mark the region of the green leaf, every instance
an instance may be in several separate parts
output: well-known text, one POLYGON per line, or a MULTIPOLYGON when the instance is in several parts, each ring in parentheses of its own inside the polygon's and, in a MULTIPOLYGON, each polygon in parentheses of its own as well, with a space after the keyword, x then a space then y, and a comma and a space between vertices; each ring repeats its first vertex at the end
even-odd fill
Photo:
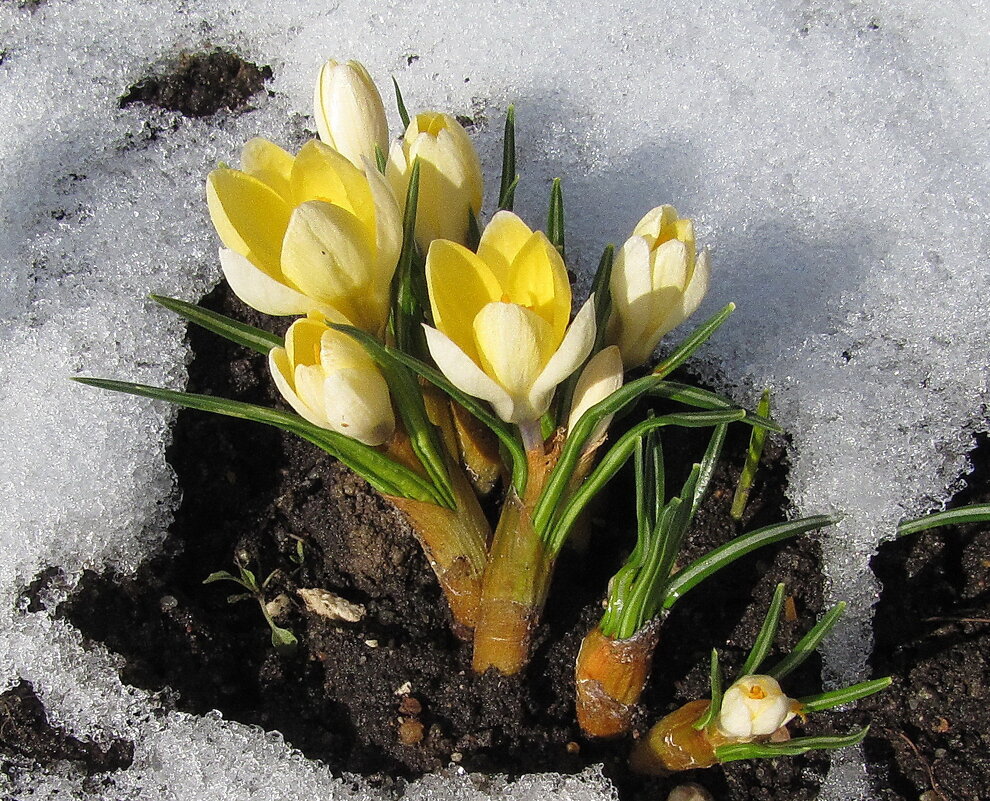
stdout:
POLYGON ((840 602, 830 609, 814 627, 800 640, 791 652, 767 673, 779 681, 798 667, 815 651, 822 640, 836 624, 846 608, 845 602, 840 602))
POLYGON ((815 516, 765 527, 739 536, 696 560, 673 576, 664 590, 665 598, 662 606, 666 609, 671 609, 680 598, 704 580, 738 559, 761 547, 820 528, 834 524, 838 518, 826 516, 815 516))
POLYGON ((418 381, 409 368, 395 358, 390 351, 373 337, 362 330, 351 326, 333 325, 331 327, 351 337, 362 346, 383 372, 410 440, 410 445, 432 481, 443 506, 454 510, 456 504, 447 468, 445 450, 436 428, 428 418, 418 381))
POLYGON ((800 755, 812 750, 832 750, 858 744, 865 738, 869 730, 869 726, 847 735, 831 735, 795 738, 781 743, 747 743, 726 745, 716 748, 716 757, 719 762, 724 763, 746 759, 769 758, 800 755))
MULTIPOLYGON (((681 383, 665 380, 651 390, 650 395, 665 398, 697 408, 708 409, 740 408, 729 399, 704 389, 681 383)), ((748 411, 744 422, 753 426, 758 427, 780 434, 785 432, 776 422, 755 412, 748 411)))
POLYGON ((833 691, 805 697, 798 699, 803 707, 802 713, 810 714, 821 712, 839 706, 851 703, 874 694, 888 687, 893 682, 891 677, 884 678, 868 681, 833 691))
POLYGON ((483 402, 463 392, 449 381, 443 374, 411 355, 387 346, 386 351, 397 361, 408 367, 414 372, 439 388, 460 404, 477 419, 492 431, 509 453, 512 466, 512 483, 518 494, 522 494, 525 488, 527 472, 527 464, 525 451, 513 428, 492 413, 483 402))
POLYGON ((408 352, 421 355, 427 351, 422 327, 425 317, 426 297, 425 276, 416 246, 415 233, 421 169, 418 157, 413 163, 406 195, 403 220, 403 241, 393 281, 392 294, 392 327, 397 347, 408 352))
POLYGON ((113 380, 77 377, 71 380, 91 386, 169 402, 189 408, 267 424, 300 436, 333 456, 364 478, 377 490, 383 494, 400 496, 435 504, 439 501, 431 484, 411 470, 394 462, 374 448, 338 433, 320 428, 293 414, 237 401, 113 380))
POLYGON ((241 593, 227 596, 226 601, 229 604, 233 604, 247 599, 251 599, 255 597, 254 592, 244 592, 246 593, 241 593))
POLYGON ((898 536, 906 536, 921 532, 938 526, 953 525, 975 522, 990 522, 990 504, 974 504, 928 515, 918 518, 901 522, 898 526, 897 531, 898 536))
POLYGON ((280 656, 286 657, 291 656, 295 652, 298 645, 298 641, 296 637, 290 630, 283 628, 272 623, 270 624, 272 632, 271 639, 272 644, 280 656))
POLYGON ((700 731, 712 724, 717 718, 721 708, 722 698, 722 684, 718 653, 716 649, 712 649, 710 663, 710 683, 711 701, 705 712, 693 724, 694 729, 700 731))
MULTIPOLYGON (((745 509, 763 451, 766 434, 766 430, 759 427, 754 427, 751 432, 750 441, 746 458, 734 496, 730 513, 734 520, 741 520, 745 509)), ((770 418, 770 392, 769 388, 764 390, 757 408, 757 414, 763 418, 770 418)))
MULTIPOLYGON (((739 420, 745 415, 744 410, 711 411, 675 413, 642 421, 619 438, 605 454, 595 469, 567 502, 556 521, 552 517, 556 503, 544 512, 550 519, 539 518, 548 492, 554 483, 559 468, 566 458, 570 458, 566 441, 559 461, 546 485, 534 512, 533 523, 536 531, 543 539, 550 553, 555 553, 563 544, 571 526, 583 509, 621 467, 633 452, 639 439, 655 428, 671 425, 686 427, 706 427, 739 420)), ((609 399, 605 400, 584 414, 575 429, 579 428, 592 412, 609 399)))
POLYGON ((560 178, 555 178, 552 185, 547 225, 547 237, 561 255, 561 257, 565 257, 564 207, 563 202, 562 184, 560 178))
POLYGON ((233 581, 241 585, 242 581, 228 571, 224 570, 220 570, 212 573, 203 580, 202 584, 210 584, 219 581, 226 580, 233 581))
POLYGON ((478 219, 473 210, 469 207, 467 211, 468 218, 467 237, 466 245, 472 252, 476 252, 480 244, 481 232, 478 219))
POLYGON ((513 211, 514 193, 519 181, 519 176, 516 171, 515 150, 515 110, 513 105, 509 105, 506 116, 503 140, 503 150, 501 180, 498 204, 499 210, 513 211))
POLYGON ((404 130, 408 128, 410 123, 410 118, 404 102, 402 94, 396 79, 392 78, 394 88, 398 112, 403 125, 404 130))
POLYGON ((284 341, 281 337, 261 329, 243 323, 226 316, 178 299, 153 294, 149 296, 153 301, 192 322, 208 330, 240 345, 266 355, 275 347, 284 347, 284 341))
POLYGON ((376 166, 380 173, 385 174, 387 167, 387 157, 379 144, 375 143, 375 158, 376 166))
POLYGON ((776 587, 770 606, 750 652, 744 664, 737 675, 737 680, 745 676, 757 673, 760 665, 765 660, 771 649, 778 628, 780 615, 784 603, 785 583, 779 583, 776 587))
POLYGON ((694 517, 708 493, 708 489, 723 447, 728 427, 727 423, 716 425, 701 462, 699 476, 691 503, 691 520, 694 517))
POLYGON ((729 303, 722 310, 696 329, 665 359, 654 369, 653 374, 659 376, 665 376, 681 365, 703 344, 707 341, 728 318, 735 309, 735 303, 729 303))

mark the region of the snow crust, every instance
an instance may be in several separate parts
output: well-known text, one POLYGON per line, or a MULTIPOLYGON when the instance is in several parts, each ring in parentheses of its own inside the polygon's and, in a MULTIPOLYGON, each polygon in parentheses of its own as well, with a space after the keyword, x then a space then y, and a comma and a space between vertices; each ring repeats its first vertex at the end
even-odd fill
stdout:
MULTIPOLYGON (((7 788, 20 798, 369 799, 373 792, 307 761, 272 735, 220 719, 156 713, 156 699, 120 683, 117 660, 44 612, 27 612, 22 591, 45 566, 60 566, 73 581, 84 568, 132 571, 162 540, 177 498, 164 454, 173 409, 73 385, 65 377, 85 373, 181 388, 185 375, 182 324, 143 298, 152 291, 195 300, 219 280, 215 241, 203 203, 203 177, 219 161, 235 162, 242 141, 257 134, 295 148, 309 129, 310 88, 320 62, 331 56, 362 59, 382 86, 395 74, 411 108, 435 107, 486 120, 475 137, 494 192, 504 108, 516 103, 521 173, 516 209, 532 224, 542 223, 551 177, 565 177, 569 253, 585 287, 604 242, 622 242, 644 211, 664 201, 693 217, 715 263, 713 286, 702 315, 734 299, 739 309, 704 354, 705 370, 726 376, 727 390, 746 403, 772 385, 779 419, 793 435, 790 497, 798 514, 844 511, 846 520, 823 536, 831 596, 852 601, 847 626, 827 645, 826 668, 837 682, 861 679, 870 645, 871 608, 879 591, 867 562, 899 518, 938 508, 962 482, 975 431, 986 430, 990 179, 990 7, 967 3, 774 1, 730 4, 707 0, 679 7, 636 0, 472 4, 456 2, 204 2, 49 0, 36 6, 0 5, 0 448, 0 686, 31 680, 54 721, 83 737, 134 739, 135 765, 96 784, 60 769, 7 788), (132 84, 187 52, 218 45, 273 69, 274 79, 248 112, 193 121, 136 104, 120 110, 116 101, 132 84)), ((609 799, 615 790, 592 770, 580 777, 525 777, 512 784, 453 773, 425 778, 407 790, 408 799, 609 799)), ((858 754, 838 759, 821 796, 827 799, 872 799, 858 754)))

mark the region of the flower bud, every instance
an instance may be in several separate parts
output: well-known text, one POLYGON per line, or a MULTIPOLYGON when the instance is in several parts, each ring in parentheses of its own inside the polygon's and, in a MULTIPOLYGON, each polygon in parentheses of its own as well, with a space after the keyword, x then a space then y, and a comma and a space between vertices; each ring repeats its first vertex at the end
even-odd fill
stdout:
POLYGON ((791 720, 796 715, 792 708, 792 701, 781 689, 780 685, 774 678, 764 675, 746 675, 732 684, 724 694, 718 721, 718 729, 725 737, 738 741, 748 741, 760 736, 770 735, 791 720))
MULTIPOLYGON (((610 395, 623 385, 623 367, 619 347, 610 346, 600 351, 588 361, 578 380, 574 390, 567 428, 569 433, 587 410, 610 395)), ((585 450, 596 447, 603 438, 613 416, 609 415, 598 424, 587 440, 585 450)))
POLYGON ((661 206, 652 210, 643 217, 616 255, 610 282, 613 310, 608 329, 609 340, 621 348, 624 365, 629 369, 647 362, 662 337, 686 320, 697 308, 707 291, 710 271, 707 251, 697 255, 692 220, 679 218, 673 206, 661 206))
POLYGON ((419 158, 420 170, 416 228, 416 241, 424 253, 434 239, 445 239, 467 245, 469 213, 477 215, 482 206, 483 182, 480 161, 468 134, 453 116, 434 112, 424 112, 412 119, 402 141, 392 146, 386 171, 386 176, 399 203, 404 204, 414 162, 419 158))
POLYGON ((372 446, 380 445, 391 437, 395 424, 387 383, 379 369, 361 346, 349 336, 328 327, 316 313, 294 322, 287 331, 284 348, 274 347, 269 354, 269 364, 276 386, 293 409, 309 422, 372 446))
POLYGON ((365 170, 365 158, 373 165, 376 161, 376 146, 385 154, 388 146, 388 130, 384 106, 380 94, 371 77, 363 65, 354 60, 343 64, 331 59, 321 68, 314 92, 314 115, 320 139, 340 153, 361 170, 365 170))

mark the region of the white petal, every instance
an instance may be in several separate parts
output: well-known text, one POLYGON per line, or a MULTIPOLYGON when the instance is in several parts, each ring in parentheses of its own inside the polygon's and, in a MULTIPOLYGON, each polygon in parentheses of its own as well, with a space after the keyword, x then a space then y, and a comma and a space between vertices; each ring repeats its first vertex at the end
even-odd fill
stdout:
POLYGON ((323 368, 319 364, 313 365, 295 364, 293 375, 296 394, 303 407, 297 410, 301 415, 315 424, 325 428, 332 428, 326 415, 323 390, 323 383, 326 376, 323 368), (308 410, 308 415, 303 409, 308 410))
POLYGON ((559 348, 552 356, 535 382, 529 396, 529 404, 535 415, 528 419, 537 419, 548 409, 555 387, 581 365, 588 356, 594 344, 596 333, 594 295, 591 295, 582 307, 569 327, 559 348))
POLYGON ((402 215, 399 204, 389 184, 381 173, 371 163, 365 160, 365 169, 375 206, 378 282, 384 286, 387 291, 396 267, 402 243, 402 215))
POLYGON ((395 421, 386 380, 377 369, 347 368, 329 372, 323 384, 323 401, 330 429, 372 446, 380 445, 392 435, 395 427, 395 421))
POLYGON ((299 397, 294 388, 295 380, 285 349, 276 347, 269 352, 269 367, 276 387, 295 412, 309 422, 322 428, 328 428, 327 420, 323 414, 311 408, 299 397))
POLYGON ((727 737, 744 740, 752 737, 752 725, 750 711, 744 699, 745 691, 737 686, 731 686, 724 694, 718 721, 718 727, 727 737))
MULTIPOLYGON (((569 415, 567 428, 570 432, 587 410, 610 395, 623 385, 623 366, 620 350, 615 346, 610 346, 600 351, 589 360, 576 384, 573 396, 572 407, 569 415)), ((601 421, 586 441, 592 447, 603 437, 612 419, 611 415, 601 421)))
POLYGON ((442 333, 431 327, 423 325, 428 347, 433 358, 441 371, 454 385, 469 395, 483 399, 491 403, 499 417, 509 422, 513 415, 514 404, 508 393, 491 378, 482 371, 455 343, 442 333))
POLYGON ((710 261, 708 251, 704 250, 698 257, 694 272, 677 308, 668 317, 661 328, 661 337, 681 324, 696 311, 708 290, 710 278, 710 261))
POLYGON ((752 720, 752 732, 754 736, 767 735, 771 734, 787 721, 789 715, 790 699, 783 693, 760 700, 758 708, 751 708, 752 720))
POLYGON ((494 302, 486 304, 478 313, 473 322, 473 335, 484 372, 496 380, 517 402, 524 401, 550 355, 551 329, 550 324, 534 312, 514 303, 494 302))
POLYGON ((308 298, 300 292, 278 281, 257 267, 248 259, 235 251, 221 247, 219 254, 222 271, 233 292, 245 303, 253 308, 266 314, 279 316, 304 314, 320 305, 317 301, 308 298))

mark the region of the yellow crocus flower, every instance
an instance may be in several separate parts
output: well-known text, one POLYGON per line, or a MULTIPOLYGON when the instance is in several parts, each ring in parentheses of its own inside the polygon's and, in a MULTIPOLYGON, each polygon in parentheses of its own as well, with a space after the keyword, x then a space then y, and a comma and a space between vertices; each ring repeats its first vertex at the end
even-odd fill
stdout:
POLYGON ((327 326, 316 313, 292 323, 286 334, 284 347, 273 348, 269 355, 269 366, 276 385, 282 395, 298 414, 313 424, 345 435, 371 446, 380 445, 390 438, 396 425, 387 384, 380 370, 361 345, 352 338, 327 326))
POLYGON ((389 288, 401 245, 401 214, 388 186, 376 169, 359 170, 339 153, 316 139, 306 143, 295 157, 267 140, 256 138, 244 145, 240 171, 223 166, 211 172, 207 181, 207 199, 211 218, 225 247, 220 254, 223 271, 234 292, 248 305, 272 315, 296 315, 315 310, 336 321, 346 321, 380 336, 388 313, 389 288))
POLYGON ((613 308, 608 331, 608 340, 619 346, 625 367, 629 369, 647 362, 662 337, 683 322, 696 310, 708 289, 710 270, 707 250, 697 256, 692 220, 679 217, 674 206, 665 205, 653 209, 644 216, 616 255, 610 284, 613 308))
POLYGON ((388 147, 388 130, 383 102, 371 76, 361 63, 353 60, 342 64, 332 59, 324 64, 319 73, 314 94, 314 115, 320 139, 346 157, 359 169, 365 169, 365 161, 375 165, 376 146, 385 154, 388 147))
POLYGON ((477 254, 454 242, 440 239, 431 243, 426 262, 426 274, 435 328, 425 326, 427 343, 434 360, 450 381, 468 394, 489 401, 502 420, 522 424, 536 422, 549 406, 555 387, 587 358, 595 339, 594 299, 588 300, 568 328, 571 305, 571 292, 565 267, 560 255, 542 232, 533 232, 513 213, 505 211, 497 213, 482 235, 477 254))
POLYGON ((434 239, 446 239, 462 244, 467 244, 469 213, 477 215, 480 211, 483 198, 483 180, 480 162, 469 135, 453 116, 436 112, 423 112, 412 119, 402 140, 392 146, 386 170, 386 176, 399 203, 404 204, 414 161, 420 161, 419 197, 416 226, 416 241, 425 252, 434 239))

